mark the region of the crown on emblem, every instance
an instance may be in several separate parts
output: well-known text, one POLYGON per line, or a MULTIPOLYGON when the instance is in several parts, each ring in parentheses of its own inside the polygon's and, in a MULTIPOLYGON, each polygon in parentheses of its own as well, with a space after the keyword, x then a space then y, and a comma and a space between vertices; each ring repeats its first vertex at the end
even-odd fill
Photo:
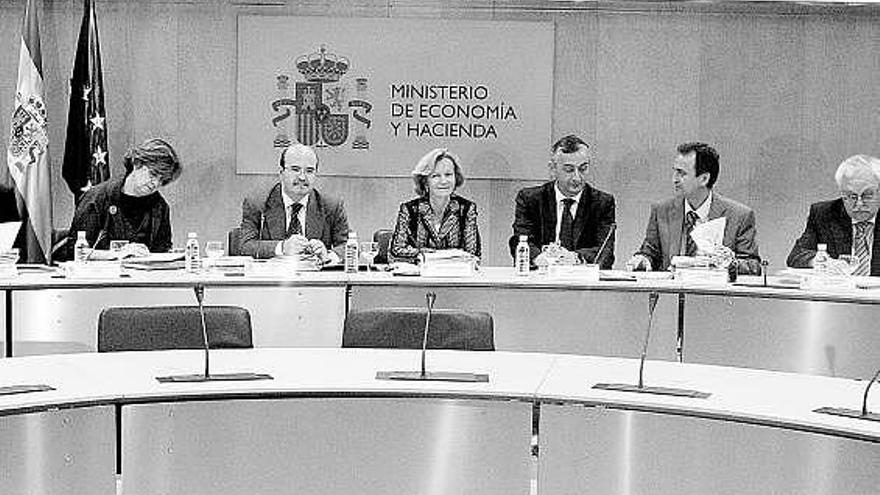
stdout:
POLYGON ((326 48, 323 44, 318 51, 307 55, 300 56, 295 62, 296 67, 308 82, 336 82, 346 73, 349 68, 349 61, 344 57, 327 52, 326 48))

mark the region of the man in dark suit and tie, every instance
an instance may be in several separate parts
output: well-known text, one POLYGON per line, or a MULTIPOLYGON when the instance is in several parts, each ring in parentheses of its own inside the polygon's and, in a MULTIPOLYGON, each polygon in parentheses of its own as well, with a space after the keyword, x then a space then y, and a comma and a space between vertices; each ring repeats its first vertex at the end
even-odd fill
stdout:
POLYGON ((262 191, 244 198, 242 206, 241 237, 241 253, 259 258, 268 258, 278 255, 299 254, 305 252, 314 253, 329 261, 340 261, 348 233, 347 218, 342 201, 317 191, 314 187, 318 171, 318 158, 313 149, 301 144, 294 144, 282 151, 280 158, 280 180, 267 195, 262 191))
POLYGON ((598 263, 603 269, 611 268, 614 261, 614 236, 612 231, 615 220, 615 202, 613 196, 590 186, 585 180, 592 160, 589 147, 580 137, 569 135, 552 144, 549 165, 550 176, 553 180, 542 185, 522 189, 517 195, 513 235, 509 241, 511 255, 515 257, 515 251, 520 235, 527 235, 533 264, 544 264, 541 247, 553 243, 558 243, 562 249, 575 253, 588 263, 598 263), (607 236, 607 243, 600 254, 599 250, 607 236))
POLYGON ((840 164, 835 175, 840 195, 838 199, 811 204, 805 230, 794 245, 787 259, 788 266, 798 268, 812 267, 818 244, 826 244, 829 255, 833 258, 846 254, 853 254, 853 274, 863 276, 880 276, 880 231, 877 220, 877 213, 880 208, 880 159, 865 155, 854 155, 840 164))
POLYGON ((676 194, 673 198, 652 206, 645 238, 641 247, 627 263, 627 268, 634 270, 668 270, 673 256, 679 255, 692 256, 698 254, 696 246, 690 234, 695 225, 723 217, 727 218, 722 242, 723 246, 715 246, 716 253, 698 253, 709 255, 735 256, 737 260, 737 272, 743 274, 760 274, 761 270, 756 233, 754 212, 748 207, 714 192, 713 188, 719 173, 719 157, 715 149, 704 143, 695 142, 679 145, 673 167, 673 183, 676 194))

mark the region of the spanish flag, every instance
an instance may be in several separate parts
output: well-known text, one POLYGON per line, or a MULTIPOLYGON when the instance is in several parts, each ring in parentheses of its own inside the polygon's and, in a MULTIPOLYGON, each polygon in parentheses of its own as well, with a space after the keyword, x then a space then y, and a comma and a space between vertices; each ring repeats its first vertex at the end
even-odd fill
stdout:
POLYGON ((19 214, 22 221, 22 231, 19 236, 19 244, 21 260, 28 263, 51 263, 52 231, 52 204, 49 155, 48 150, 47 112, 44 100, 40 40, 35 0, 27 0, 23 22, 17 84, 12 118, 11 133, 7 154, 7 175, 12 178, 19 214))

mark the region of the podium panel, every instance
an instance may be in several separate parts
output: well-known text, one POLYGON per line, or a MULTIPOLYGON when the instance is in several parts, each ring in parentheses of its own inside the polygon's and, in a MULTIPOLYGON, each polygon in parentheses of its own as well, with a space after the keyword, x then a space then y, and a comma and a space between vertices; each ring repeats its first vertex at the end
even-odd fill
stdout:
POLYGON ((116 473, 115 441, 116 431, 113 406, 101 406, 5 416, 0 417, 0 491, 5 495, 39 495, 70 494, 115 495, 116 491, 115 477, 116 473))
MULTIPOLYGON (((14 356, 57 353, 92 352, 97 350, 97 320, 102 308, 116 306, 196 305, 192 288, 158 287, 105 287, 66 289, 48 289, 36 291, 18 291, 13 294, 15 339, 14 344, 14 356)), ((241 286, 237 287, 208 287, 205 292, 205 305, 233 304, 248 309, 251 315, 254 347, 340 347, 345 305, 345 291, 343 287, 271 286, 266 287, 241 286)))
POLYGON ((880 444, 774 427, 646 412, 625 411, 577 406, 542 405, 539 443, 538 492, 542 495, 589 493, 632 495, 666 494, 687 495, 745 495, 788 494, 811 495, 876 495, 880 480, 880 444))
POLYGON ((338 494, 367 493, 373 495, 428 494, 529 494, 531 403, 479 400, 354 398, 298 398, 271 400, 260 399, 131 405, 123 407, 123 492, 127 495, 212 495, 254 493, 338 494))
MULTIPOLYGON (((403 306, 423 307, 425 303, 425 292, 429 290, 437 293, 436 307, 467 310, 486 311, 493 315, 495 327, 495 348, 500 351, 537 352, 629 357, 638 356, 641 349, 648 317, 648 292, 631 292, 529 288, 481 287, 377 286, 356 285, 352 287, 351 308, 356 309, 403 306)), ((650 350, 651 359, 675 360, 677 295, 661 294, 656 310, 650 350)))
POLYGON ((692 363, 711 364, 861 379, 872 376, 880 362, 880 334, 877 330, 877 319, 880 314, 880 306, 817 301, 805 301, 744 297, 688 295, 686 307, 686 347, 685 360, 692 363))

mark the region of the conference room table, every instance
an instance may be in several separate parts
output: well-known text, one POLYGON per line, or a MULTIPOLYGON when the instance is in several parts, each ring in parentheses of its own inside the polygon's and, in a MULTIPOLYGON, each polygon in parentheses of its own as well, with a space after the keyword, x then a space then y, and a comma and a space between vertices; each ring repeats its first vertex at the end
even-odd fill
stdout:
POLYGON ((61 278, 58 273, 24 272, 17 277, 0 280, 5 315, 3 336, 6 356, 51 353, 96 351, 96 320, 103 307, 168 304, 196 304, 191 288, 198 283, 207 286, 205 304, 233 304, 247 308, 252 315, 255 347, 340 347, 345 317, 349 310, 399 306, 423 307, 427 291, 437 293, 436 307, 488 311, 495 319, 495 343, 498 350, 634 357, 640 353, 647 323, 649 294, 659 294, 648 356, 658 359, 855 378, 869 376, 880 364, 880 334, 876 323, 880 314, 880 284, 865 283, 865 288, 845 290, 803 290, 770 277, 766 288, 759 277, 740 277, 739 284, 715 285, 689 284, 647 276, 628 281, 620 272, 602 272, 609 280, 596 282, 556 278, 535 272, 526 277, 517 277, 509 267, 482 267, 474 277, 404 277, 376 271, 347 274, 340 271, 302 272, 275 269, 233 276, 212 273, 188 274, 178 271, 128 271, 122 276, 89 279, 61 278))
MULTIPOLYGON (((0 484, 5 494, 77 493, 114 494, 119 483, 124 494, 186 494, 295 493, 302 494, 399 493, 516 494, 594 493, 632 495, 655 493, 704 494, 876 494, 880 481, 880 423, 813 412, 823 406, 860 408, 865 381, 663 361, 647 361, 645 368, 646 385, 692 388, 710 395, 700 399, 598 390, 592 386, 605 382, 634 383, 639 361, 631 359, 540 353, 428 351, 427 370, 486 373, 489 381, 478 383, 377 380, 377 371, 417 370, 419 350, 313 349, 212 350, 213 373, 251 371, 269 374, 274 379, 248 382, 160 383, 155 377, 201 372, 202 351, 188 350, 17 357, 0 360, 0 386, 46 384, 55 390, 0 397, 0 484)), ((880 394, 868 399, 869 409, 880 410, 880 394)))

